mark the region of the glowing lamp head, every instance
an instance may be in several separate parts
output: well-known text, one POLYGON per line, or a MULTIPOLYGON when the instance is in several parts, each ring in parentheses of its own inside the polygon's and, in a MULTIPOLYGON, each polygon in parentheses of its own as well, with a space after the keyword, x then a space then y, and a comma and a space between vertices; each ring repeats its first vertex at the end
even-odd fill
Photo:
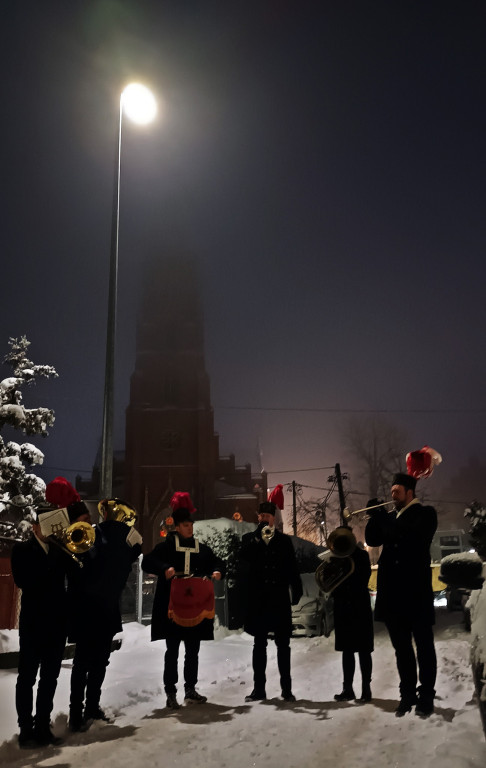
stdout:
POLYGON ((157 105, 154 97, 151 91, 144 85, 137 83, 131 83, 123 91, 121 97, 121 102, 123 110, 129 119, 136 123, 141 125, 150 123, 154 118, 157 112, 157 105))

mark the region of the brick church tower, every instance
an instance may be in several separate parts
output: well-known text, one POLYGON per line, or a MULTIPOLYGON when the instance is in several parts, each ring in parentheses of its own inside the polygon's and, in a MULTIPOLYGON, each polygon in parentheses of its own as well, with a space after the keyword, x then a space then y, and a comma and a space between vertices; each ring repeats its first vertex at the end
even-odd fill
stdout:
POLYGON ((213 517, 214 493, 219 448, 210 400, 209 379, 205 369, 202 307, 195 266, 186 258, 164 258, 149 269, 137 325, 135 370, 131 377, 130 398, 126 416, 125 495, 141 513, 139 527, 147 548, 158 543, 161 522, 170 514, 169 502, 175 490, 189 492, 198 511, 198 519, 213 517))

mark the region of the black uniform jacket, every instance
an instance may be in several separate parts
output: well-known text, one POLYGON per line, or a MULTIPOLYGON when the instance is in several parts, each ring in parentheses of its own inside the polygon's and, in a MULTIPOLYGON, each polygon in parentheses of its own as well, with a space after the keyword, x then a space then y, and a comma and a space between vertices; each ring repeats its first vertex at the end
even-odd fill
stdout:
POLYGON ((423 506, 415 500, 397 517, 395 512, 387 512, 383 508, 375 510, 366 527, 365 536, 367 544, 371 546, 384 546, 378 562, 377 593, 375 608, 375 619, 384 621, 402 618, 407 621, 431 624, 435 622, 433 601, 432 576, 430 565, 430 546, 437 527, 437 514, 432 506, 423 506))
POLYGON ((34 535, 28 540, 14 545, 11 556, 11 562, 13 577, 16 584, 22 590, 19 629, 20 634, 27 633, 44 633, 48 627, 50 631, 66 635, 67 622, 67 600, 65 579, 70 557, 53 544, 49 544, 47 554, 34 535))
MULTIPOLYGON (((178 532, 171 531, 164 542, 159 544, 142 559, 142 569, 146 572, 158 576, 153 608, 151 630, 151 639, 156 640, 171 637, 183 639, 187 637, 209 640, 213 640, 213 619, 205 619, 195 627, 182 627, 178 625, 168 617, 168 612, 171 584, 172 579, 166 579, 165 573, 168 568, 173 567, 177 573, 184 573, 185 553, 176 549, 176 542, 179 538, 178 532)), ((199 577, 210 577, 216 571, 220 571, 223 578, 225 574, 225 566, 222 560, 214 555, 210 547, 199 542, 199 553, 190 553, 190 574, 199 577)), ((181 536, 180 546, 193 548, 195 544, 195 538, 183 539, 181 536)))
POLYGON ((334 605, 335 649, 339 651, 373 651, 374 639, 372 610, 368 585, 371 572, 371 566, 368 553, 357 547, 350 556, 354 563, 355 569, 352 574, 333 590, 334 605))
POLYGON ((253 635, 268 632, 291 635, 292 629, 291 603, 296 605, 302 595, 302 585, 294 548, 290 537, 276 530, 268 545, 261 539, 261 524, 256 531, 243 535, 239 558, 239 584, 244 603, 244 630, 253 635))
POLYGON ((69 579, 68 591, 69 605, 69 640, 75 642, 83 637, 93 637, 95 641, 97 631, 113 636, 122 630, 120 606, 120 598, 131 570, 132 564, 141 553, 140 545, 130 546, 126 539, 130 529, 125 523, 109 520, 96 526, 96 537, 94 546, 80 557, 83 567, 74 572, 69 579))

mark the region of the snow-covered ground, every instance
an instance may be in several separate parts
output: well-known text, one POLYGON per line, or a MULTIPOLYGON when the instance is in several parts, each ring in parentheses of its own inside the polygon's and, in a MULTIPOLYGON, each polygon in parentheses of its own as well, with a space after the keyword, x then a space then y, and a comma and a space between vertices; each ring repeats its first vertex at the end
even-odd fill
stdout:
POLYGON ((17 747, 14 701, 16 670, 0 670, 0 761, 0 765, 72 768, 101 765, 105 768, 204 768, 320 768, 324 765, 351 768, 462 768, 486 765, 486 745, 471 677, 469 636, 461 627, 459 614, 439 610, 436 638, 439 671, 435 714, 425 721, 412 713, 398 720, 393 713, 397 703, 397 676, 393 653, 385 629, 378 625, 374 655, 373 700, 370 704, 336 703, 332 696, 341 690, 341 654, 334 652, 334 638, 296 638, 292 640, 292 665, 296 704, 284 703, 280 698, 274 643, 269 646, 267 702, 245 703, 244 698, 252 687, 251 656, 252 638, 245 634, 218 632, 219 640, 201 644, 199 690, 210 698, 207 704, 184 706, 176 713, 165 710, 165 698, 160 682, 165 642, 150 643, 149 628, 134 624, 125 625, 122 649, 112 654, 101 705, 116 718, 113 725, 96 724, 84 735, 66 733, 66 719, 71 661, 64 662, 56 695, 53 721, 56 734, 67 737, 62 747, 23 751, 17 747))

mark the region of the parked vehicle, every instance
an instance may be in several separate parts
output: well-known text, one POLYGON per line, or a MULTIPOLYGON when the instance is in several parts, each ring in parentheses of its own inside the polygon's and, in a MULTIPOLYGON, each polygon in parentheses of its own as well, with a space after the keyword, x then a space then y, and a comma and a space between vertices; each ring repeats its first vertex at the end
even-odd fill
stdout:
POLYGON ((320 590, 313 572, 301 574, 303 589, 303 594, 298 604, 292 607, 293 636, 322 636, 329 637, 334 627, 333 599, 320 590))

